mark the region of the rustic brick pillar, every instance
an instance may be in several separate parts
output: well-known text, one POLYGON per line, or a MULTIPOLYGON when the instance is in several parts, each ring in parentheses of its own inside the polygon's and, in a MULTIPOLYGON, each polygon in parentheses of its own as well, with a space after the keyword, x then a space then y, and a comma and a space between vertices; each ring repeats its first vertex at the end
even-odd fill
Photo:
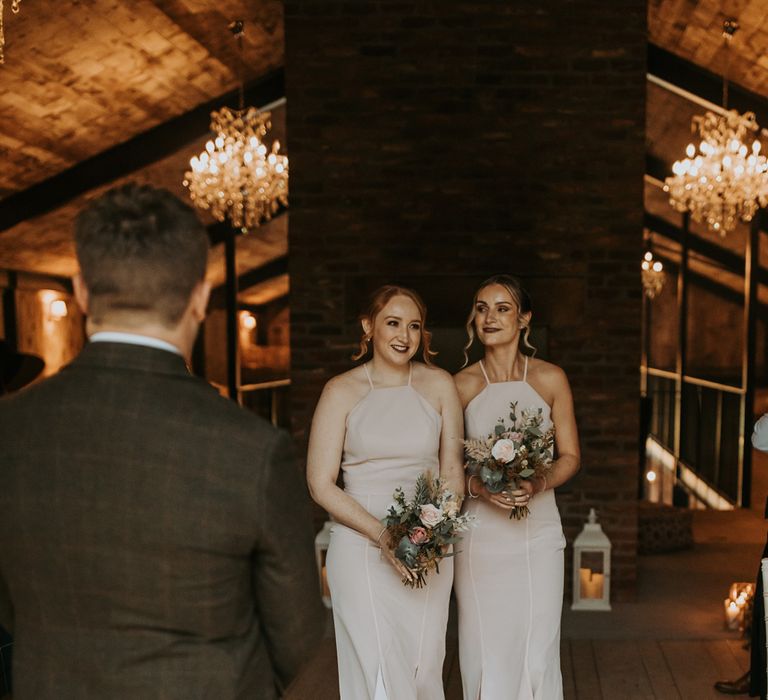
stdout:
POLYGON ((422 291, 429 305, 438 339, 447 347, 446 366, 452 365, 474 286, 493 272, 509 272, 521 277, 534 298, 536 330, 543 356, 565 368, 573 386, 583 451, 583 471, 558 499, 569 542, 593 505, 614 545, 614 590, 618 597, 632 597, 636 574, 636 513, 640 330, 639 256, 641 251, 646 29, 646 0, 599 3, 567 0, 500 2, 353 2, 337 0, 286 0, 286 67, 291 168, 290 258, 291 292, 292 416, 296 436, 304 441, 319 392, 328 377, 351 366, 349 356, 355 346, 361 294, 382 281, 403 281, 422 291))

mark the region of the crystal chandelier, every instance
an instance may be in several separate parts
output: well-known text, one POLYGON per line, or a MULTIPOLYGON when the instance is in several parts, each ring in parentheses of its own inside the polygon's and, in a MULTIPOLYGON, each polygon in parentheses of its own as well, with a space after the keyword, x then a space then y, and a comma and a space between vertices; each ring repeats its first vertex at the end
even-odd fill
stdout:
MULTIPOLYGON (((4 54, 5 40, 4 31, 3 8, 3 0, 0 0, 0 64, 4 64, 4 54)), ((14 14, 19 14, 20 8, 21 0, 12 0, 11 5, 11 9, 14 14)))
POLYGON ((233 226, 245 229, 255 228, 264 220, 269 220, 281 204, 288 206, 288 158, 279 154, 280 143, 275 140, 269 153, 262 140, 270 126, 269 115, 251 107, 244 110, 234 110, 225 107, 211 114, 211 130, 216 133, 215 139, 207 141, 205 150, 198 156, 193 156, 190 162, 191 170, 186 172, 183 184, 188 187, 191 199, 199 207, 210 211, 218 221, 228 219, 233 226))
POLYGON ((755 139, 749 149, 744 143, 748 136, 758 131, 755 115, 750 112, 741 115, 734 109, 721 116, 710 112, 693 118, 693 125, 697 127, 701 136, 698 152, 692 143, 687 146, 685 159, 673 163, 673 175, 665 180, 664 191, 669 193, 671 205, 680 212, 689 211, 695 220, 705 222, 710 229, 723 235, 734 228, 739 220, 750 221, 760 206, 768 205, 768 179, 765 174, 768 169, 767 157, 760 155, 761 143, 755 139))
POLYGON ((664 283, 663 264, 659 261, 653 259, 653 254, 648 250, 644 255, 641 265, 641 272, 643 289, 646 296, 650 299, 655 298, 662 290, 664 283))
MULTIPOLYGON (((211 129, 216 135, 214 139, 208 141, 204 151, 190 160, 190 170, 185 173, 184 186, 188 188, 191 199, 195 205, 210 212, 219 221, 229 220, 230 224, 245 231, 259 226, 262 221, 271 219, 280 206, 288 205, 288 157, 279 154, 280 144, 276 139, 269 150, 262 141, 271 127, 270 113, 260 111, 253 107, 243 108, 243 83, 241 74, 240 87, 240 109, 234 110, 225 107, 211 113, 211 129)), ((238 21, 229 26, 238 41, 242 58, 243 22, 238 21)))
MULTIPOLYGON (((739 220, 750 221, 759 208, 768 204, 768 164, 765 156, 760 155, 761 145, 754 137, 759 129, 754 113, 748 112, 742 115, 735 110, 729 110, 720 115, 710 112, 692 118, 692 131, 698 131, 701 139, 698 150, 692 142, 686 148, 686 158, 675 162, 672 169, 674 174, 665 180, 664 191, 669 193, 671 205, 678 211, 689 212, 694 220, 706 223, 709 229, 723 236, 734 228, 739 220), (750 138, 752 142, 749 148, 745 142, 750 138)), ((723 33, 727 59, 730 42, 738 27, 736 20, 725 20, 723 33)), ((726 66, 723 87, 723 105, 727 107, 728 83, 726 66)))

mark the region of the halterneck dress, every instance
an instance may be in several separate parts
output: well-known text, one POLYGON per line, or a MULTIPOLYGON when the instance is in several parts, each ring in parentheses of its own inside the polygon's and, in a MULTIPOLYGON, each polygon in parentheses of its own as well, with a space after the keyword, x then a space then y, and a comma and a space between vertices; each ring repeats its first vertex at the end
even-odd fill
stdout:
MULTIPOLYGON (((546 490, 529 500, 530 515, 522 520, 510 519, 507 512, 481 499, 468 499, 467 511, 477 516, 477 525, 465 533, 455 560, 455 581, 459 618, 459 653, 465 700, 560 700, 563 696, 559 651, 560 627, 563 590, 565 541, 553 490, 546 490)), ((465 430, 467 438, 486 438, 502 417, 509 424, 510 403, 516 401, 518 414, 528 407, 541 408, 545 419, 543 429, 551 428, 550 407, 527 381, 528 360, 526 356, 523 380, 491 383, 481 361, 486 386, 465 408, 465 430)))
MULTIPOLYGON (((333 607, 341 700, 443 700, 442 675, 449 601, 453 578, 453 559, 448 557, 441 562, 439 574, 430 573, 423 589, 407 588, 376 545, 352 529, 337 523, 333 525, 326 562, 333 607)), ((442 420, 437 411, 411 386, 411 375, 406 386, 376 388, 364 364, 371 389, 348 415, 342 462, 345 491, 376 518, 384 518, 396 487, 402 487, 410 500, 418 476, 428 471, 439 474, 439 450, 442 420)))

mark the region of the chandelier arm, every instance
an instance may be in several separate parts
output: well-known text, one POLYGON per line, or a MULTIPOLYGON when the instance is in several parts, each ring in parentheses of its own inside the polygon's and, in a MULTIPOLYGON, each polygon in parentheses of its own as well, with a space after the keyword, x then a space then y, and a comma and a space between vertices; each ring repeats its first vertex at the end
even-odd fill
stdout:
POLYGON ((4 54, 5 38, 4 34, 3 13, 3 0, 0 0, 0 65, 4 63, 4 54))
POLYGON ((239 110, 244 110, 244 67, 243 44, 243 33, 242 31, 237 35, 237 39, 239 54, 239 110))
POLYGON ((723 84, 723 91, 722 100, 724 109, 728 110, 728 93, 729 81, 730 59, 730 37, 733 36, 725 32, 724 36, 725 54, 725 64, 723 84))

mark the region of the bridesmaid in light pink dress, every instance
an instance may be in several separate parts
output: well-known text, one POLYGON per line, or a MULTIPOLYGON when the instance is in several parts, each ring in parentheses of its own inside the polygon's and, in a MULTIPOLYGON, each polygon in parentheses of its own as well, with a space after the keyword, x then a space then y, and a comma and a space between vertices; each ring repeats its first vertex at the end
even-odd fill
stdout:
POLYGON ((459 613, 459 648, 464 700, 561 700, 563 695, 559 656, 560 622, 563 592, 565 542, 553 489, 571 478, 579 469, 579 447, 570 389, 564 372, 555 365, 523 355, 519 347, 521 339, 526 346, 531 313, 531 301, 517 279, 502 274, 485 281, 476 294, 467 327, 470 347, 475 333, 485 347, 485 359, 466 368, 455 377, 465 414, 466 437, 486 438, 502 417, 508 422, 511 402, 517 402, 518 415, 528 407, 542 409, 545 429, 555 425, 557 459, 547 476, 522 482, 519 489, 491 495, 476 476, 467 475, 468 511, 478 517, 478 525, 466 533, 455 561, 455 582, 459 613), (509 511, 515 506, 529 506, 530 514, 522 520, 509 519, 509 511))
POLYGON ((335 519, 326 561, 333 606, 341 700, 443 700, 442 670, 450 593, 453 581, 453 558, 442 560, 439 574, 430 573, 424 589, 406 588, 401 579, 413 576, 394 556, 393 545, 381 523, 396 488, 401 486, 409 499, 418 476, 430 470, 461 498, 464 490, 462 445, 463 429, 461 407, 451 375, 430 364, 429 333, 424 327, 426 310, 420 298, 410 290, 389 285, 377 291, 367 312, 361 317, 364 334, 358 359, 366 354, 369 343, 373 345, 372 360, 328 381, 313 418, 308 457, 308 481, 312 497, 335 519), (411 361, 421 345, 425 364, 411 361), (344 490, 336 485, 340 467, 344 477, 344 490))

